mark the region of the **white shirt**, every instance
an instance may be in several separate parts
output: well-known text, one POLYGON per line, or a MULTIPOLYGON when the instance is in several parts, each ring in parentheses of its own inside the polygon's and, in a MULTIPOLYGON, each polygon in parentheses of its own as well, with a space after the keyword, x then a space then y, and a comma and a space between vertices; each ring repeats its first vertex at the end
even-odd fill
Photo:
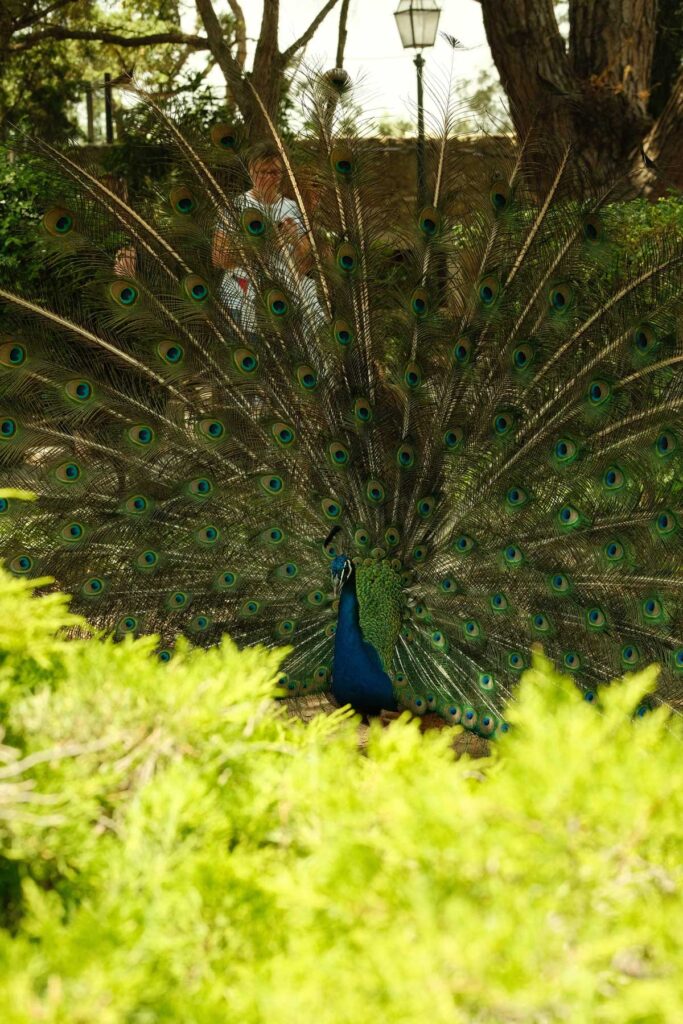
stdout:
MULTIPOLYGON (((220 298, 231 311, 240 312, 243 328, 252 329, 256 326, 255 304, 256 294, 246 268, 237 266, 225 272, 220 285, 220 298), (239 279, 247 284, 241 287, 239 279)), ((257 197, 251 190, 238 196, 235 201, 235 210, 239 212, 249 207, 259 210, 276 226, 286 220, 293 221, 300 237, 306 233, 300 209, 293 199, 282 196, 270 204, 257 197)), ((273 258, 273 269, 276 277, 280 278, 293 299, 300 299, 309 315, 320 316, 322 312, 318 300, 314 280, 303 275, 295 279, 289 262, 281 254, 273 258)), ((229 230, 236 230, 231 224, 229 230)))

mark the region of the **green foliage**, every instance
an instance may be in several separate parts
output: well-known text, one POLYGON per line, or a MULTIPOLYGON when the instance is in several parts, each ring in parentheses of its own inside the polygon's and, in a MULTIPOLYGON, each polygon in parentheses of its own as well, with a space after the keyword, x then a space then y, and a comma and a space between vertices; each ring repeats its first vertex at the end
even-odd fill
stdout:
MULTIPOLYGON (((185 30, 192 34, 197 28, 197 18, 188 20, 186 8, 175 0, 81 0, 77 3, 41 4, 34 0, 12 0, 12 14, 0 35, 0 133, 5 124, 29 123, 37 136, 54 141, 77 134, 75 103, 84 100, 86 82, 93 83, 96 117, 101 116, 103 72, 110 72, 113 77, 133 75, 152 91, 160 87, 167 93, 195 87, 211 65, 203 59, 201 72, 192 58, 196 51, 182 43, 182 34, 185 30), (56 26, 67 32, 108 33, 127 38, 181 33, 177 42, 158 43, 129 47, 96 38, 76 39, 52 39, 48 34, 56 26)), ((228 38, 232 22, 231 14, 220 17, 228 38)))
POLYGON ((306 724, 286 718, 271 699, 279 653, 236 649, 229 640, 209 651, 182 649, 168 666, 152 657, 153 641, 66 640, 55 629, 74 627, 61 596, 30 597, 30 584, 2 575, 0 591, 0 684, 6 733, 0 752, 0 995, 4 1024, 114 1024, 151 1022, 316 1021, 322 1024, 369 1020, 399 1022, 668 1024, 683 1019, 681 946, 683 873, 681 728, 663 709, 633 723, 630 712, 654 683, 654 669, 605 690, 600 709, 589 705, 540 656, 524 678, 509 732, 488 761, 453 760, 449 731, 421 736, 413 721, 372 728, 366 755, 358 751, 356 728, 344 712, 306 724))
POLYGON ((626 247, 639 245, 643 238, 662 230, 671 229, 683 232, 683 194, 671 190, 667 195, 662 196, 652 203, 643 197, 624 203, 610 205, 610 215, 617 240, 626 247))
POLYGON ((35 292, 36 284, 45 284, 41 256, 32 227, 37 221, 36 196, 48 194, 54 186, 53 171, 44 164, 27 156, 15 157, 9 149, 0 146, 0 284, 25 293, 35 292))

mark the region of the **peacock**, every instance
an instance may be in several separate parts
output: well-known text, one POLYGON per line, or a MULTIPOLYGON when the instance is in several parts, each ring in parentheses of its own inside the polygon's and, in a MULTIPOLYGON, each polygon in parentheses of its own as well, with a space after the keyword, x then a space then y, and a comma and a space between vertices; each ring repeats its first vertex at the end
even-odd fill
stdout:
POLYGON ((53 581, 93 624, 118 638, 157 633, 161 660, 170 660, 177 636, 210 646, 228 632, 238 643, 288 646, 281 686, 291 696, 322 690, 366 715, 409 707, 490 738, 507 729, 505 709, 536 644, 595 702, 603 685, 653 661, 663 666, 660 688, 650 701, 678 704, 683 684, 683 334, 683 239, 672 229, 646 233, 637 244, 619 242, 618 183, 597 193, 587 183, 579 154, 538 125, 517 145, 493 135, 475 171, 451 142, 459 120, 446 103, 440 135, 430 138, 430 192, 419 211, 392 169, 392 155, 368 141, 349 76, 337 71, 311 77, 300 137, 286 144, 270 120, 270 136, 255 143, 242 126, 220 122, 190 133, 150 98, 146 102, 175 156, 169 178, 136 204, 72 150, 32 143, 53 168, 54 196, 37 198, 51 297, 0 290, 0 485, 34 493, 36 501, 0 498, 0 552, 12 574, 53 581))

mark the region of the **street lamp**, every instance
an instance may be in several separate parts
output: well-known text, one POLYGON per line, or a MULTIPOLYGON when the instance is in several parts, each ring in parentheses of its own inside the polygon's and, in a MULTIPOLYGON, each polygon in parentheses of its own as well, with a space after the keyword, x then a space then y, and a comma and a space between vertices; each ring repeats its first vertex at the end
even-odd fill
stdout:
POLYGON ((400 0, 398 8, 394 13, 403 48, 413 48, 419 50, 414 60, 417 71, 418 133, 417 140, 417 154, 418 202, 420 206, 424 205, 425 197, 425 148, 424 125, 423 84, 423 68, 425 62, 421 52, 423 48, 434 46, 441 10, 437 5, 436 0, 400 0))

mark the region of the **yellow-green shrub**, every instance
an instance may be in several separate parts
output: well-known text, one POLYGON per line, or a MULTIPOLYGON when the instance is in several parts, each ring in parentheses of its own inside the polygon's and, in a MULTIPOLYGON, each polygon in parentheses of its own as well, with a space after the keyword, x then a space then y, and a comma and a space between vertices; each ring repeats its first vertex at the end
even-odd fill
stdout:
POLYGON ((31 598, 27 582, 0 578, 0 696, 5 734, 0 753, 0 912, 0 1017, 4 1024, 233 1024, 365 1024, 518 1024, 672 1024, 683 1020, 682 753, 680 724, 661 710, 633 723, 632 710, 653 683, 652 670, 605 690, 600 707, 590 706, 539 657, 524 678, 509 732, 487 762, 452 759, 448 732, 423 736, 407 721, 372 730, 367 752, 358 752, 356 724, 343 712, 305 724, 286 718, 271 700, 279 654, 224 645, 209 651, 184 650, 167 666, 152 657, 152 642, 59 641, 54 632, 68 612, 58 597, 31 598))

